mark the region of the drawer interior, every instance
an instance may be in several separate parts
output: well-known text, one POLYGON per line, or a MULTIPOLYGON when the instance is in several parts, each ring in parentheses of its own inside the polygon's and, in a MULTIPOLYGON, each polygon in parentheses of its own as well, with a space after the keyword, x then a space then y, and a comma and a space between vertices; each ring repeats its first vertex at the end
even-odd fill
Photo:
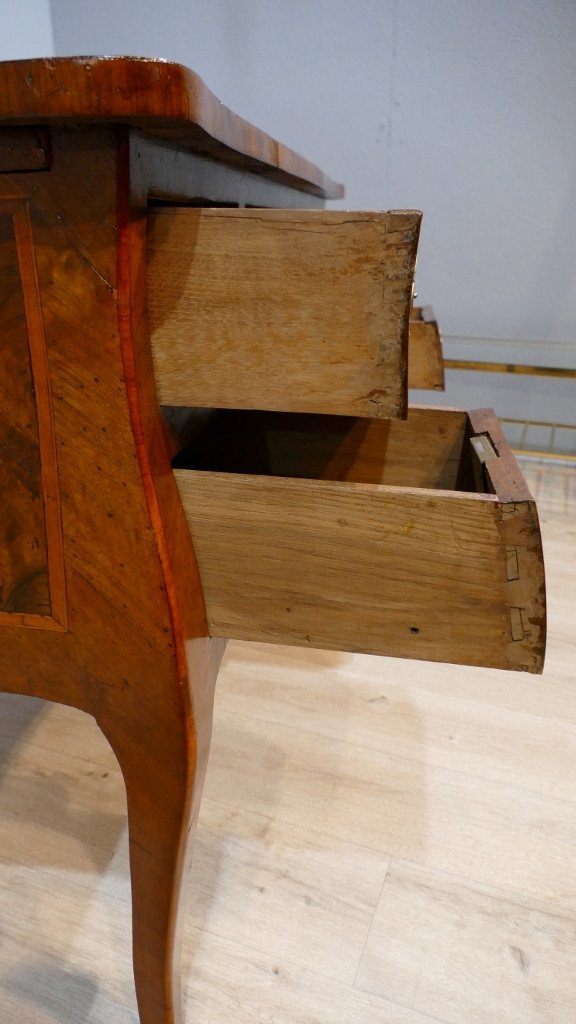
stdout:
POLYGON ((205 413, 199 420, 193 438, 174 458, 173 468, 223 473, 369 483, 381 485, 471 492, 485 489, 475 480, 470 449, 471 428, 467 413, 457 410, 412 408, 407 421, 388 421, 338 416, 226 410, 205 413))
POLYGON ((214 636, 541 672, 545 631, 542 554, 535 506, 492 412, 412 408, 407 421, 388 422, 344 417, 205 410, 168 416, 179 450, 172 463, 198 561, 210 633, 214 636))

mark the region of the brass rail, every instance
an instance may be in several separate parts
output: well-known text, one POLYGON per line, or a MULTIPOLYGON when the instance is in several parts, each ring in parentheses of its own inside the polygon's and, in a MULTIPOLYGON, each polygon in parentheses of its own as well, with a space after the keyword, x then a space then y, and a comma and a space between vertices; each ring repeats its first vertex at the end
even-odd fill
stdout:
POLYGON ((454 359, 444 359, 444 365, 445 369, 480 371, 484 372, 518 374, 558 377, 563 378, 576 378, 576 369, 537 366, 524 364, 488 362, 454 359))
POLYGON ((576 460, 576 456, 568 452, 554 452, 554 446, 556 438, 556 432, 559 428, 576 432, 576 425, 557 422, 531 420, 507 418, 503 417, 501 421, 504 425, 511 424, 522 426, 522 432, 519 440, 511 443, 513 450, 518 453, 529 454, 539 454, 554 457, 562 458, 571 462, 576 460), (524 447, 528 430, 533 427, 545 428, 550 431, 550 436, 547 448, 534 449, 530 450, 524 447))

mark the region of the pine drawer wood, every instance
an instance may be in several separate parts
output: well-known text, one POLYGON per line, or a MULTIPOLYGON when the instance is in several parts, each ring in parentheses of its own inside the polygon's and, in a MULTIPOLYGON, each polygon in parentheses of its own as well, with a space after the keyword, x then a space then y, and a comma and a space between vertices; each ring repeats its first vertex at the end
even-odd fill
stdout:
POLYGON ((163 405, 276 410, 389 418, 406 416, 406 364, 409 312, 421 213, 413 211, 383 213, 304 210, 158 208, 149 213, 148 300, 155 375, 159 400, 163 405))
POLYGON ((492 412, 411 409, 408 422, 358 421, 326 417, 283 417, 258 414, 259 424, 248 414, 226 414, 180 456, 176 467, 175 473, 198 559, 211 635, 242 639, 539 672, 542 667, 545 627, 543 562, 536 507, 492 412), (487 437, 492 456, 481 466, 469 443, 472 435, 487 437), (242 436, 249 438, 242 452, 242 436), (252 462, 257 472, 246 471, 252 462))

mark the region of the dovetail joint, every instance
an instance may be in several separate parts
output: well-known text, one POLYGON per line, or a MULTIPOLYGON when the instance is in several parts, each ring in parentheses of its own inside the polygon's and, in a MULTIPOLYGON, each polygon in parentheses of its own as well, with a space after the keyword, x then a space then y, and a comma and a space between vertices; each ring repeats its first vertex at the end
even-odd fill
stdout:
POLYGON ((512 641, 522 641, 528 634, 525 628, 523 620, 523 613, 525 609, 520 607, 510 607, 511 629, 512 641))
POLYGON ((510 582, 519 580, 520 576, 519 567, 518 550, 516 546, 512 545, 505 545, 505 555, 507 574, 507 580, 510 582))

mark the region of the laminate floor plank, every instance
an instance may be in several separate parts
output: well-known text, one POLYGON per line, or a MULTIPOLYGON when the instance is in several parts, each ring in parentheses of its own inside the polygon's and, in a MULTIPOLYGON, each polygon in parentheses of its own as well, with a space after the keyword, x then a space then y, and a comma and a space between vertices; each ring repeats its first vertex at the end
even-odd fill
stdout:
MULTIPOLYGON (((108 767, 69 755, 65 749, 51 750, 24 741, 13 746, 8 757, 1 743, 3 766, 0 778, 0 861, 10 861, 28 867, 56 873, 67 872, 71 878, 87 878, 92 886, 94 877, 104 876, 126 826, 126 800, 122 779, 116 762, 108 767)), ((83 734, 88 742, 99 743, 105 756, 107 744, 89 717, 78 714, 74 722, 78 736, 83 734)), ((46 714, 45 722, 60 716, 61 708, 54 706, 46 714)), ((69 715, 64 720, 70 725, 69 715)))
POLYGON ((310 949, 310 968, 296 966, 289 961, 280 961, 268 953, 245 950, 232 939, 211 937, 209 942, 197 935, 198 945, 193 945, 194 935, 187 930, 184 945, 184 961, 188 980, 186 992, 187 1020, 205 1024, 447 1024, 439 1018, 404 1007, 385 998, 363 992, 351 985, 323 977, 315 969, 314 951, 310 949), (193 957, 189 956, 192 943, 193 957))
POLYGON ((419 761, 387 755, 380 751, 278 725, 264 736, 254 721, 220 711, 207 782, 207 796, 252 813, 268 813, 279 820, 396 857, 458 874, 488 885, 500 883, 516 894, 531 893, 540 900, 567 900, 576 914, 576 889, 572 855, 576 845, 576 803, 532 793, 515 786, 423 764, 419 761), (254 755, 259 735, 262 753, 254 755))
POLYGON ((567 1024, 576 1019, 576 920, 541 912, 519 905, 500 891, 465 884, 452 876, 407 863, 393 862, 383 891, 375 921, 359 967, 356 983, 359 988, 436 1016, 451 1024, 469 1020, 477 1024, 567 1024))
POLYGON ((365 944, 389 864, 387 856, 315 833, 264 816, 205 800, 197 839, 191 893, 191 921, 202 917, 204 929, 223 938, 233 934, 241 946, 308 968, 312 959, 314 970, 328 977, 352 984, 355 972, 354 965, 365 944))
POLYGON ((119 770, 117 759, 108 743, 103 743, 100 731, 89 716, 75 708, 59 705, 57 715, 51 714, 53 707, 50 703, 37 698, 4 693, 0 693, 0 767, 6 761, 11 741, 18 746, 23 740, 26 747, 33 746, 40 750, 60 752, 65 751, 67 755, 82 761, 89 761, 95 770, 99 765, 104 771, 119 770))
POLYGON ((7 1021, 77 1024, 85 1020, 93 1024, 137 1024, 136 1004, 131 964, 131 931, 130 908, 127 898, 128 876, 124 871, 121 899, 110 896, 104 875, 93 873, 82 882, 67 868, 64 859, 61 872, 2 863, 0 874, 0 888, 2 912, 2 941, 0 947, 0 1019, 7 1021))
MULTIPOLYGON (((381 674, 356 673, 352 680, 345 665, 302 664, 296 671, 288 656, 272 660, 266 647, 240 649, 238 644, 229 656, 235 658, 226 677, 226 712, 270 723, 271 728, 286 726, 327 738, 352 742, 368 749, 467 774, 569 801, 576 801, 576 723, 483 702, 480 695, 460 697, 457 689, 449 696, 418 678, 418 663, 411 662, 412 675, 404 681, 397 678, 395 661, 380 667, 381 674), (565 772, 557 772, 559 757, 565 765, 565 772)), ((547 682, 540 680, 542 696, 547 682)))

